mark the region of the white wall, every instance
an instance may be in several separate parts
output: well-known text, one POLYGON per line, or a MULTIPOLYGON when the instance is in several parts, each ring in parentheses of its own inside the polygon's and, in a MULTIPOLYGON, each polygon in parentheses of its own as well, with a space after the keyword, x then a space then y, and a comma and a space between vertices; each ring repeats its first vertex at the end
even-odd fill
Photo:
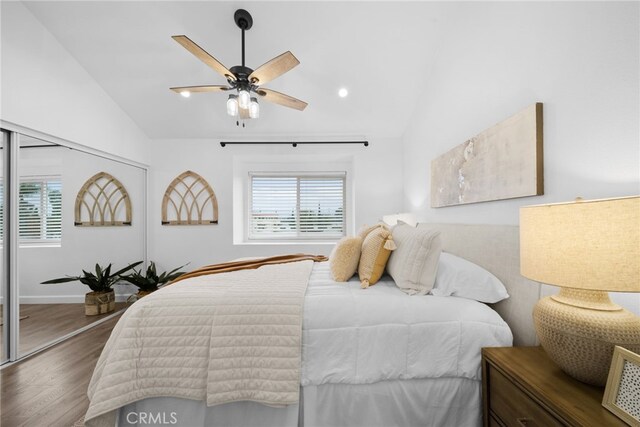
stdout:
POLYGON ((219 140, 155 140, 151 151, 150 194, 149 216, 150 224, 149 256, 166 270, 191 261, 189 269, 234 258, 300 252, 328 254, 333 246, 326 244, 304 245, 283 245, 271 244, 249 245, 233 245, 233 201, 234 159, 249 157, 253 160, 273 161, 274 158, 286 162, 289 157, 295 155, 290 164, 295 166, 304 159, 311 161, 333 157, 343 160, 347 158, 351 159, 353 170, 353 195, 356 208, 354 224, 355 228, 365 223, 372 223, 380 219, 384 214, 398 212, 402 204, 402 177, 400 141, 396 139, 370 139, 370 146, 299 146, 293 149, 289 144, 275 147, 257 146, 234 146, 220 147, 219 140), (162 226, 160 209, 162 198, 167 187, 174 178, 186 170, 191 170, 206 178, 216 194, 219 207, 219 224, 208 226, 162 226))
POLYGON ((149 140, 137 126, 91 77, 82 67, 20 2, 0 2, 1 26, 0 40, 1 54, 1 95, 0 118, 5 121, 139 162, 146 162, 149 140))
MULTIPOLYGON (((639 3, 549 2, 511 3, 466 3, 460 21, 451 26, 428 77, 429 82, 404 138, 404 209, 418 213, 419 220, 432 222, 518 224, 519 206, 573 200, 577 195, 587 199, 640 194, 640 134, 639 3), (430 162, 435 157, 536 101, 544 103, 544 196, 435 209, 430 208, 430 162)), ((611 294, 614 300, 640 314, 640 295, 611 294)))

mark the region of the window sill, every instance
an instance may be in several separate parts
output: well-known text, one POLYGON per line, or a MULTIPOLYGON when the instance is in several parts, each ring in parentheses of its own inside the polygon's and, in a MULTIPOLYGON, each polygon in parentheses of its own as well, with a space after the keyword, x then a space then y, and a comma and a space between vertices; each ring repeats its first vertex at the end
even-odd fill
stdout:
MULTIPOLYGON (((30 243, 24 244, 26 243, 20 243, 18 246, 19 249, 30 248, 61 248, 63 244, 59 243, 30 243)), ((0 251, 4 249, 4 245, 0 243, 0 251)))
POLYGON ((307 246, 312 245, 335 245, 338 240, 324 240, 320 241, 314 240, 298 240, 294 241, 268 240, 263 241, 246 241, 235 243, 234 242, 234 246, 260 246, 271 245, 275 246, 294 245, 303 245, 307 246))
POLYGON ((19 249, 26 248, 59 248, 62 246, 60 242, 56 243, 23 243, 19 244, 19 249))

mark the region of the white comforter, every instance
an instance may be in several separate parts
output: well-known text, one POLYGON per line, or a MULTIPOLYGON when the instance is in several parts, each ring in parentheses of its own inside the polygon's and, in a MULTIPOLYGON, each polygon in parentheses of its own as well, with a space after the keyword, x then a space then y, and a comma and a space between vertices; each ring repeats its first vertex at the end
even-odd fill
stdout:
MULTIPOLYGON (((372 287, 362 290, 356 278, 347 283, 336 283, 330 278, 329 265, 325 263, 314 263, 305 297, 302 333, 302 362, 299 382, 303 386, 315 386, 325 384, 367 384, 385 380, 439 378, 462 378, 480 380, 480 348, 487 346, 507 346, 512 344, 512 332, 497 313, 484 304, 456 297, 410 296, 403 292, 386 276, 372 287)), ((206 382, 206 373, 193 377, 194 370, 185 365, 181 371, 186 386, 193 387, 201 383, 194 394, 172 391, 161 395, 206 401, 206 394, 201 391, 206 382)), ((191 301, 203 310, 208 306, 207 300, 216 296, 216 288, 207 291, 207 281, 219 281, 224 275, 204 277, 203 283, 193 284, 189 287, 195 298, 191 301)), ((164 348, 161 354, 194 359, 195 354, 185 354, 183 347, 164 348)), ((122 398, 105 391, 100 401, 122 398)), ((176 284, 175 292, 185 285, 176 284)), ((207 363, 203 363, 199 370, 206 369, 207 363)), ((208 328, 202 325, 207 330, 202 336, 209 336, 208 328)), ((139 398, 152 397, 141 394, 139 398)))
POLYGON ((315 263, 305 297, 302 356, 302 386, 328 383, 365 384, 384 380, 424 378, 457 377, 480 380, 480 349, 484 347, 512 345, 512 335, 510 329, 497 313, 486 305, 475 301, 456 297, 410 296, 401 291, 388 276, 370 288, 362 290, 356 278, 347 283, 336 283, 331 279, 328 263, 315 263))

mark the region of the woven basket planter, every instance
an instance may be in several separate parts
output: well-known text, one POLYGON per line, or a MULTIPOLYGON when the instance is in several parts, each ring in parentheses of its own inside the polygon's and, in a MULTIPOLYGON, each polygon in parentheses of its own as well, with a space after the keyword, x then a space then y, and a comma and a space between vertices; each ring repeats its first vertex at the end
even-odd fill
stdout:
POLYGON ((85 295, 85 315, 89 316, 105 314, 115 311, 115 292, 112 290, 108 292, 90 292, 85 295))

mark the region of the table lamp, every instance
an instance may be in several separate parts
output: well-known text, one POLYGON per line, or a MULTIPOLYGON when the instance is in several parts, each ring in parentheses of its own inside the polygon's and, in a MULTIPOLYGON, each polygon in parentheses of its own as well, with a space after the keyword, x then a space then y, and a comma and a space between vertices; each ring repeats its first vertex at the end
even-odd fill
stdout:
POLYGON ((573 202, 521 207, 520 212, 520 248, 521 274, 532 280, 561 287, 558 294, 541 299, 534 308, 533 315, 536 332, 542 346, 552 360, 571 376, 583 382, 600 386, 605 385, 614 347, 619 345, 636 353, 640 352, 640 317, 611 302, 607 292, 640 292, 640 196, 597 200, 577 200, 573 202))

